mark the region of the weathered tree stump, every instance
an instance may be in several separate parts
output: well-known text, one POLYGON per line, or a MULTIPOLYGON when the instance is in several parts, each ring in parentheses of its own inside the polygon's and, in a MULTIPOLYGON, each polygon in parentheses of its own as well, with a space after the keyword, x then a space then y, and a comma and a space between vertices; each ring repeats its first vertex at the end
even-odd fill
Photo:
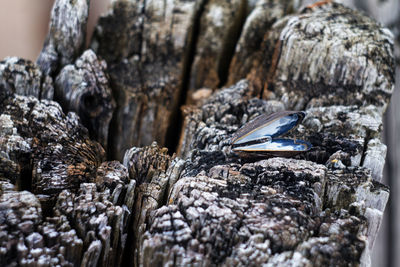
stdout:
POLYGON ((91 45, 92 50, 83 51, 82 45, 87 13, 87 1, 58 1, 54 5, 49 36, 36 64, 12 57, 0 63, 0 262, 2 266, 33 265, 98 266, 153 266, 158 265, 231 266, 285 265, 308 266, 340 265, 369 266, 371 252, 389 195, 389 189, 380 183, 387 147, 381 142, 382 118, 394 86, 393 37, 389 31, 359 12, 326 0, 300 10, 298 1, 233 1, 231 6, 225 1, 115 1, 108 14, 101 18, 91 45), (231 151, 231 138, 242 125, 261 114, 268 114, 286 109, 305 109, 307 115, 300 126, 291 132, 291 136, 309 141, 314 146, 311 150, 291 158, 241 159, 231 151), (175 147, 177 153, 172 156, 164 146, 175 147), (182 126, 178 120, 180 107, 183 111, 182 126), (106 157, 123 161, 106 161, 106 157))

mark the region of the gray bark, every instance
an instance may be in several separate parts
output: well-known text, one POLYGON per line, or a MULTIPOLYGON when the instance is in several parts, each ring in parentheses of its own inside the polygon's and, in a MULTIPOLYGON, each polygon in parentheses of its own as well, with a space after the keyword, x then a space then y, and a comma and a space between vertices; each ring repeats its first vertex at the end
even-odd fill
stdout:
MULTIPOLYGON (((334 265, 368 266, 390 190, 381 183, 386 147, 381 141, 382 118, 394 86, 393 37, 388 30, 360 13, 327 0, 297 11, 298 1, 240 1, 231 6, 222 1, 125 1, 121 0, 100 20, 92 44, 93 51, 87 51, 79 57, 79 41, 61 56, 51 50, 68 42, 69 35, 50 36, 39 59, 40 71, 33 64, 12 59, 0 64, 0 259, 1 265, 136 266, 172 265, 219 266, 279 265, 316 266, 334 265), (314 146, 311 150, 292 158, 241 159, 231 151, 230 139, 241 126, 257 116, 287 109, 306 109, 307 117, 289 136, 309 141, 314 146), (178 110, 192 92, 191 82, 198 80, 208 87, 196 105, 185 105, 181 136, 176 123, 178 110), (51 77, 55 77, 55 96, 63 106, 65 113, 57 102, 43 99, 51 95, 51 77), (166 147, 179 139, 178 155, 168 155, 166 147), (99 100, 89 107, 85 105, 85 94, 99 100), (107 156, 124 161, 106 161, 106 153, 101 145, 95 139, 108 147, 107 156), (240 34, 231 41, 238 44, 235 51, 228 38, 240 34), (232 66, 219 73, 220 66, 228 66, 232 57, 232 66), (227 79, 230 87, 217 89, 227 79), (236 13, 231 8, 240 5, 236 13), (112 95, 116 105, 114 113, 112 95)), ((74 15, 78 2, 57 1, 54 7, 74 15)), ((65 22, 79 34, 84 20, 65 22)), ((52 22, 72 18, 53 11, 52 22)))

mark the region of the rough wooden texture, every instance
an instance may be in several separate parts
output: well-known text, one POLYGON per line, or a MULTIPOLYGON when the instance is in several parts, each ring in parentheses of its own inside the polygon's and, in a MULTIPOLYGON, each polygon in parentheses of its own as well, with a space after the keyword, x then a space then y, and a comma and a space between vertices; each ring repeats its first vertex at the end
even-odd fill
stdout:
MULTIPOLYGON (((355 106, 332 106, 328 107, 317 107, 308 109, 302 126, 291 132, 291 135, 308 140, 313 146, 312 150, 301 156, 323 164, 338 151, 344 152, 339 159, 347 166, 365 166, 371 169, 376 180, 381 181, 386 147, 380 140, 382 127, 382 117, 376 107, 370 106, 359 108, 355 106), (377 150, 382 152, 376 153, 377 150)), ((279 111, 284 110, 284 103, 274 100, 264 100, 248 97, 251 93, 251 87, 247 81, 243 80, 235 85, 215 94, 199 109, 191 109, 185 118, 185 127, 179 152, 182 157, 189 157, 195 148, 207 151, 218 151, 229 157, 233 154, 230 149, 230 139, 240 126, 261 114, 268 114, 279 111)))
POLYGON ((36 64, 28 60, 15 57, 9 57, 0 62, 0 87, 3 87, 6 92, 29 96, 33 96, 39 99, 53 99, 54 92, 52 79, 48 76, 43 74, 36 64))
MULTIPOLYGON (((399 202, 400 183, 398 183, 399 171, 398 167, 400 146, 397 141, 398 139, 400 126, 398 118, 399 94, 399 76, 398 71, 399 67, 400 45, 400 2, 396 0, 386 0, 388 1, 372 0, 361 1, 353 0, 341 0, 341 2, 355 9, 359 9, 390 29, 395 36, 395 53, 397 69, 396 88, 391 99, 389 107, 385 115, 385 127, 384 142, 388 147, 388 152, 386 162, 385 173, 383 183, 389 185, 391 189, 391 196, 385 212, 385 218, 374 251, 372 266, 400 266, 400 255, 398 252, 400 249, 400 229, 399 225, 400 217, 400 207, 399 202)), ((317 2, 309 0, 304 2, 310 4, 317 2)))
POLYGON ((130 256, 129 262, 133 262, 137 266, 142 265, 139 261, 140 252, 140 248, 143 241, 143 235, 148 226, 148 222, 149 214, 156 209, 164 205, 169 192, 172 186, 179 178, 184 165, 184 161, 178 158, 172 158, 167 154, 167 150, 158 148, 155 142, 151 146, 143 148, 133 148, 127 151, 124 157, 124 165, 128 168, 129 174, 129 178, 136 181, 137 186, 135 198, 135 206, 133 211, 136 215, 133 220, 132 225, 133 233, 132 238, 133 242, 128 252, 130 256))
POLYGON ((275 97, 283 102, 286 109, 304 109, 308 107, 336 104, 365 106, 371 104, 379 108, 383 115, 394 87, 393 36, 388 29, 382 27, 371 19, 358 12, 333 2, 326 1, 322 4, 318 4, 305 8, 301 13, 277 22, 269 33, 264 44, 263 59, 259 67, 252 71, 250 79, 264 98, 275 97))
POLYGON ((84 125, 89 131, 91 138, 101 143, 104 148, 107 149, 108 141, 109 125, 115 106, 106 72, 107 66, 105 61, 98 60, 96 55, 92 50, 87 50, 81 55, 85 46, 86 34, 86 25, 88 14, 89 4, 89 0, 69 1, 60 0, 55 2, 52 10, 48 35, 43 48, 37 60, 38 64, 44 73, 52 76, 55 80, 55 94, 54 99, 60 103, 66 112, 73 111, 77 113, 84 125))
POLYGON ((395 37, 396 76, 396 87, 392 96, 390 105, 385 115, 384 141, 388 147, 388 152, 386 164, 386 172, 384 176, 384 183, 390 186, 391 194, 385 213, 384 223, 377 240, 373 257, 372 266, 400 266, 400 255, 398 252, 400 249, 400 200, 399 196, 400 189, 400 185, 398 177, 400 177, 400 169, 398 163, 400 160, 400 146, 397 141, 400 133, 399 107, 400 101, 400 66, 400 2, 395 0, 380 1, 376 0, 369 0, 367 1, 355 1, 356 6, 390 29, 394 33, 395 37))
MULTIPOLYGON (((364 264, 368 264, 371 250, 379 228, 388 194, 387 189, 372 179, 381 180, 385 153, 373 153, 374 149, 386 151, 386 146, 381 143, 380 138, 382 119, 378 109, 373 106, 359 108, 355 106, 332 106, 311 108, 307 110, 307 115, 302 124, 290 134, 312 142, 313 150, 295 158, 308 160, 307 162, 282 159, 272 159, 266 162, 281 161, 288 165, 276 167, 274 172, 265 175, 265 179, 271 179, 271 183, 276 186, 294 179, 293 174, 285 173, 289 167, 294 172, 304 173, 304 165, 311 170, 310 175, 314 176, 320 167, 324 174, 318 188, 310 185, 305 187, 317 189, 316 196, 321 189, 320 202, 310 204, 314 209, 323 206, 315 215, 309 214, 308 218, 323 217, 325 212, 338 208, 342 212, 352 213, 353 206, 360 207, 358 219, 346 226, 353 231, 355 236, 363 233, 364 237, 358 240, 367 239, 366 249, 362 246, 355 248, 352 242, 343 240, 336 243, 331 241, 323 234, 317 237, 322 238, 333 254, 341 254, 336 259, 340 265, 340 258, 345 256, 340 253, 344 248, 338 244, 349 244, 345 249, 350 251, 343 262, 360 261, 364 264), (351 224, 358 225, 351 229, 351 224), (365 253, 360 260, 361 252, 365 253), (315 166, 313 162, 320 164, 315 166)), ((193 164, 193 172, 207 181, 215 176, 223 183, 231 178, 244 188, 252 188, 262 182, 258 174, 250 175, 253 184, 242 184, 243 175, 241 170, 245 165, 231 153, 229 139, 242 124, 262 113, 269 113, 283 109, 283 103, 273 100, 269 101, 248 97, 251 88, 246 80, 213 95, 200 109, 191 110, 185 119, 186 128, 184 144, 192 144, 181 151, 183 156, 189 156, 193 164)), ((279 256, 270 248, 274 242, 264 236, 259 240, 265 247, 264 263, 278 264, 275 257, 302 265, 306 263, 300 256, 304 257, 317 265, 327 265, 326 259, 315 259, 303 251, 299 254, 291 252, 279 256)), ((196 242, 195 248, 189 247, 189 251, 185 254, 188 248, 184 246, 184 250, 176 250, 177 255, 182 255, 182 264, 189 259, 193 249, 207 255, 204 259, 198 255, 200 262, 210 257, 212 251, 219 251, 215 248, 203 248, 196 242)), ((150 236, 149 246, 155 248, 148 253, 161 254, 163 262, 169 261, 173 255, 157 251, 170 241, 159 241, 161 235, 150 236)), ((185 194, 180 195, 181 189, 176 189, 180 198, 171 200, 167 203, 184 201, 190 203, 185 194)), ((319 246, 318 243, 308 243, 307 238, 303 238, 304 244, 296 243, 295 247, 319 246)), ((289 194, 286 188, 283 193, 296 198, 303 195, 299 192, 289 194)), ((231 250, 235 248, 234 238, 227 241, 231 250)), ((227 261, 223 256, 221 261, 227 264, 240 263, 227 261)), ((297 182, 304 186, 304 182, 297 181, 293 187, 299 186, 297 182)), ((180 213, 190 207, 179 208, 180 213)), ((339 220, 339 214, 336 219, 330 218, 329 221, 339 220)), ((246 193, 238 189, 238 195, 246 193)), ((175 243, 171 242, 170 249, 174 248, 175 243)), ((241 263, 247 266, 252 261, 241 263)), ((207 208, 200 209, 207 214, 207 208)), ((201 218, 209 215, 197 215, 201 218)), ((281 233, 281 229, 272 233, 281 233)), ((189 171, 189 178, 194 175, 189 171)), ((312 233, 318 232, 315 227, 312 233)), ((231 198, 237 200, 237 195, 231 198)), ((301 225, 295 225, 296 230, 301 225)), ((275 237, 279 240, 285 237, 275 237)), ((250 250, 248 256, 254 253, 250 250)), ((222 218, 221 225, 225 225, 222 218)), ((193 228, 189 222, 189 229, 193 228)), ((255 165, 262 163, 256 161, 255 165)), ((306 203, 303 199, 298 201, 306 203)), ((221 228, 222 233, 227 232, 221 228)), ((215 186, 210 186, 215 191, 215 186)), ((238 245, 243 243, 236 241, 238 245)), ((228 255, 233 252, 229 250, 228 255)))
MULTIPOLYGON (((173 129, 179 103, 183 103, 191 65, 206 59, 208 54, 201 54, 202 39, 208 31, 222 33, 218 25, 207 25, 218 11, 222 14, 231 7, 220 1, 115 1, 109 13, 100 20, 92 45, 95 52, 87 51, 71 65, 79 53, 61 62, 56 54, 43 54, 43 59, 55 55, 55 61, 41 61, 42 75, 30 63, 13 60, 0 63, 0 138, 0 265, 127 266, 181 265, 223 266, 276 265, 313 266, 338 265, 367 266, 389 194, 389 189, 380 183, 386 148, 381 142, 382 114, 387 105, 393 86, 392 36, 387 30, 359 13, 326 0, 296 13, 297 2, 241 1, 254 11, 246 21, 236 50, 223 39, 237 32, 239 14, 229 14, 235 20, 223 22, 233 26, 222 35, 218 53, 212 55, 214 65, 217 54, 229 63, 231 55, 226 51, 235 52, 232 68, 232 85, 215 92, 194 106, 184 106, 185 117, 177 156, 169 156, 166 149, 151 141, 156 140, 168 145, 172 139, 166 139, 167 128, 173 129), (242 160, 230 150, 230 141, 239 127, 259 115, 289 108, 306 108, 307 116, 290 135, 313 143, 312 150, 292 158, 242 160), (123 163, 105 160, 105 153, 100 144, 90 139, 89 133, 74 112, 64 113, 57 102, 37 99, 50 95, 51 87, 46 81, 46 73, 56 78, 56 94, 66 110, 76 110, 85 124, 86 102, 82 94, 97 95, 103 102, 95 106, 106 113, 90 117, 89 130, 99 118, 108 121, 112 105, 105 72, 110 74, 110 83, 117 107, 112 119, 109 134, 110 157, 123 158, 123 163), (255 33, 254 47, 244 41, 255 33), (260 16, 262 10, 271 11, 269 20, 260 16), (108 69, 98 60, 100 56, 107 61, 108 69), (152 144, 146 147, 131 147, 134 145, 152 144)), ((58 15, 66 19, 75 12, 76 2, 64 2, 65 13, 58 15)), ((44 53, 67 40, 64 36, 50 46, 45 46, 44 53)), ((104 143, 106 129, 93 129, 102 133, 104 143)), ((77 29, 83 23, 75 21, 77 29)))
POLYGON ((191 43, 192 25, 202 1, 115 1, 110 13, 101 18, 91 45, 98 55, 106 59, 109 69, 112 89, 117 103, 117 108, 112 121, 110 145, 110 152, 113 158, 122 160, 125 150, 133 146, 149 145, 155 140, 161 145, 165 144, 168 127, 174 123, 172 116, 176 117, 177 106, 181 95, 183 77, 187 67, 187 55, 191 43))
POLYGON ((103 163, 99 168, 96 179, 93 183, 82 183, 78 190, 64 190, 59 194, 56 204, 50 209, 43 209, 36 195, 26 191, 15 191, 11 184, 1 181, 0 199, 1 223, 1 243, 0 262, 6 266, 11 265, 37 266, 37 264, 44 266, 62 265, 67 266, 116 266, 120 265, 123 254, 118 252, 124 251, 127 239, 128 224, 133 203, 135 185, 134 181, 128 181, 126 169, 118 162, 103 163))
POLYGON ((91 138, 101 143, 105 149, 107 148, 109 125, 115 106, 111 90, 106 72, 107 67, 105 61, 98 60, 95 53, 91 50, 87 50, 76 60, 75 65, 66 65, 59 73, 55 81, 55 97, 61 104, 66 111, 75 111, 79 116, 83 124, 89 131, 91 138))
MULTIPOLYGON (((358 265, 366 245, 368 247, 367 219, 363 216, 370 213, 379 218, 382 214, 382 204, 389 198, 387 189, 373 182, 366 169, 358 169, 334 171, 327 170, 325 166, 300 160, 275 158, 254 163, 242 164, 237 163, 216 165, 195 175, 185 175, 174 185, 167 205, 155 211, 150 216, 150 224, 142 242, 140 262, 143 266, 153 266, 159 264, 185 265, 189 264, 220 265, 239 265, 244 266, 266 264, 271 266, 293 264, 301 266, 348 265, 358 265), (364 188, 362 193, 349 192, 349 186, 364 188), (377 198, 384 202, 376 203, 377 198)), ((197 165, 195 171, 200 171, 197 165)))
POLYGON ((82 251, 75 254, 76 262, 84 266, 117 266, 121 265, 124 250, 127 245, 129 226, 131 213, 134 202, 135 181, 128 179, 127 169, 118 162, 105 162, 97 170, 96 180, 91 183, 83 183, 77 192, 73 192, 65 190, 59 195, 55 211, 56 216, 51 219, 56 220, 63 217, 68 218, 69 223, 74 226, 77 235, 83 242, 82 251))
POLYGON ((236 44, 235 53, 230 66, 228 84, 232 85, 239 80, 246 77, 249 73, 253 66, 257 66, 259 60, 263 58, 261 51, 261 47, 263 43, 264 37, 271 28, 274 23, 286 15, 293 12, 298 9, 299 2, 291 0, 280 1, 274 0, 258 0, 255 7, 247 17, 241 33, 240 38, 236 44))
POLYGON ((91 141, 88 137, 86 129, 80 125, 78 117, 74 113, 64 114, 58 103, 46 100, 40 101, 33 97, 20 96, 12 94, 1 101, 1 146, 4 158, 17 165, 18 172, 13 173, 13 182, 19 185, 19 189, 28 189, 37 194, 43 194, 44 199, 66 188, 74 188, 94 174, 97 167, 104 159, 105 155, 104 151, 98 143, 91 141))
POLYGON ((248 0, 234 0, 230 1, 218 0, 209 0, 205 5, 199 24, 198 42, 196 44, 196 51, 191 72, 188 96, 190 101, 195 90, 203 88, 217 89, 220 86, 225 83, 227 71, 229 68, 230 57, 234 50, 235 43, 240 33, 240 30, 246 15, 248 7, 248 0))
POLYGON ((250 93, 248 82, 244 80, 235 85, 234 87, 228 88, 211 96, 201 108, 197 108, 191 107, 184 110, 186 114, 184 122, 183 132, 178 153, 183 158, 190 156, 190 152, 195 148, 207 151, 211 150, 231 154, 230 147, 230 139, 235 131, 246 122, 263 113, 271 113, 284 110, 282 103, 275 101, 268 101, 253 99, 249 101, 250 93))
POLYGON ((85 45, 86 31, 86 25, 88 16, 89 4, 90 0, 77 0, 73 1, 67 0, 57 0, 54 4, 51 13, 51 18, 49 28, 49 32, 42 50, 37 60, 37 62, 44 74, 52 76, 60 70, 65 65, 73 63, 83 50, 85 45))
POLYGON ((105 266, 121 264, 122 254, 118 251, 123 251, 126 243, 129 219, 133 204, 135 181, 128 179, 128 171, 118 162, 103 162, 105 157, 104 151, 99 144, 89 139, 86 129, 80 125, 78 117, 72 112, 65 116, 57 103, 45 100, 40 101, 35 98, 15 95, 2 88, 5 96, 1 99, 0 132, 0 145, 1 151, 0 162, 1 170, 0 174, 1 186, 0 195, 1 249, 0 262, 5 265, 14 264, 33 266, 37 263, 45 265, 88 265, 95 266, 98 262, 105 266))
MULTIPOLYGON (((393 88, 393 65, 392 36, 386 29, 372 30, 381 27, 371 20, 355 12, 340 5, 328 2, 305 9, 302 14, 283 18, 276 23, 265 39, 267 44, 261 54, 265 57, 260 68, 250 71, 249 81, 243 81, 214 95, 199 108, 187 108, 179 153, 185 157, 190 156, 193 162, 198 162, 197 169, 212 162, 216 164, 224 164, 234 158, 229 148, 229 137, 242 125, 259 114, 289 108, 307 108, 308 114, 303 123, 293 134, 311 142, 315 148, 301 157, 324 165, 330 170, 341 169, 336 177, 346 178, 344 170, 353 169, 347 176, 354 179, 354 173, 367 171, 360 176, 368 177, 372 189, 379 184, 370 179, 381 180, 387 147, 381 143, 382 116, 393 88), (357 22, 363 22, 358 37, 353 37, 362 43, 361 47, 384 49, 381 53, 371 55, 367 61, 358 59, 364 54, 354 50, 352 55, 345 54, 347 59, 340 61, 340 56, 344 53, 328 52, 326 58, 318 54, 331 46, 326 44, 312 54, 300 53, 290 45, 293 43, 306 50, 325 38, 325 34, 316 31, 307 36, 300 31, 312 30, 313 26, 327 23, 327 26, 347 32, 349 20, 354 17, 357 22), (343 69, 343 75, 334 76, 335 72, 325 73, 325 79, 333 79, 317 84, 310 75, 322 73, 328 62, 314 59, 337 60, 331 67, 343 69), (249 97, 261 94, 263 89, 267 101, 249 97), (357 76, 352 73, 356 69, 369 74, 357 76), (370 73, 379 73, 378 78, 370 73), (329 21, 330 14, 335 23, 329 21), (348 84, 358 82, 358 86, 348 84), (285 63, 285 69, 279 65, 285 63), (303 82, 303 77, 309 77, 303 82), (262 80, 263 75, 268 78, 262 80)), ((370 254, 382 217, 382 213, 388 197, 387 189, 379 185, 379 190, 367 196, 357 204, 350 204, 342 209, 350 211, 352 205, 360 206, 367 199, 368 204, 358 217, 366 217, 366 223, 370 228, 358 228, 359 233, 367 231, 368 242, 361 258, 360 253, 352 254, 367 266, 370 262, 370 254)), ((354 189, 355 178, 349 185, 327 184, 326 192, 335 192, 336 198, 342 199, 350 187, 354 189)), ((162 261, 169 262, 171 254, 159 252, 153 245, 158 242, 165 244, 160 235, 149 236, 153 249, 150 254, 160 255, 162 261)), ((333 46, 341 51, 347 41, 347 35, 337 35, 333 46)), ((292 252, 287 257, 303 266, 299 255, 292 252)), ((341 250, 332 243, 329 251, 341 250)), ((275 263, 269 255, 265 262, 275 263)), ((183 251, 177 248, 177 255, 182 255, 183 251)), ((353 253, 359 249, 347 249, 353 253)), ((229 169, 219 173, 230 173, 229 169)), ((189 260, 183 256, 182 261, 189 260)), ((327 263, 316 261, 323 265, 327 263)))

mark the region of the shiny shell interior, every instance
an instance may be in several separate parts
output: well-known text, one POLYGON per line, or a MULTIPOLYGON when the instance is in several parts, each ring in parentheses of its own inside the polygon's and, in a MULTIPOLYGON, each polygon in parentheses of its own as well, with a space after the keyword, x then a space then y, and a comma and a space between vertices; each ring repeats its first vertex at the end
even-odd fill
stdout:
POLYGON ((235 135, 232 141, 232 147, 233 151, 250 153, 255 152, 260 152, 268 154, 268 152, 275 152, 272 154, 276 155, 280 152, 285 155, 293 151, 293 155, 310 149, 311 144, 305 141, 301 140, 275 138, 286 133, 298 125, 302 121, 305 116, 305 112, 289 111, 281 111, 268 116, 262 115, 258 117, 241 128, 235 135))
POLYGON ((302 140, 282 139, 273 139, 273 141, 266 143, 257 143, 243 146, 235 148, 233 148, 233 151, 249 151, 247 152, 256 151, 297 151, 301 152, 303 151, 307 151, 311 146, 312 145, 307 142, 302 140))

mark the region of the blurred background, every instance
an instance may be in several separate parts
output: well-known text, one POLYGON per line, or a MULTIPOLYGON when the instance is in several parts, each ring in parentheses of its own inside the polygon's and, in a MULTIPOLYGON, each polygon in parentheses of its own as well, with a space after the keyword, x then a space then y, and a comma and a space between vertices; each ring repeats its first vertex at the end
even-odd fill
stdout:
MULTIPOLYGON (((374 252, 372 256, 372 266, 400 266, 400 183, 399 179, 400 147, 400 94, 399 90, 400 72, 400 53, 399 49, 400 23, 400 0, 343 0, 337 1, 362 10, 392 30, 397 40, 395 53, 397 58, 396 79, 396 88, 392 97, 391 103, 386 113, 384 121, 384 141, 388 148, 387 158, 383 183, 389 186, 391 191, 390 199, 386 209, 384 219, 377 239, 375 243, 374 252)), ((0 1, 0 60, 7 56, 17 56, 35 61, 41 49, 47 33, 50 14, 54 0, 42 0, 38 1, 26 0, 16 0, 14 1, 0 1)), ((100 14, 106 12, 112 0, 92 0, 90 5, 88 25, 87 44, 89 41, 94 27, 100 14)), ((304 5, 315 1, 303 0, 304 5)))
MULTIPOLYGON (((38 1, 24 0, 18 0, 14 1, 0 1, 0 34, 1 38, 0 47, 0 60, 7 56, 17 56, 35 61, 42 47, 47 34, 51 10, 54 0, 42 0, 38 1)), ((99 16, 106 11, 110 4, 111 0, 95 0, 90 3, 89 17, 88 21, 87 44, 93 32, 93 30, 99 16)))

